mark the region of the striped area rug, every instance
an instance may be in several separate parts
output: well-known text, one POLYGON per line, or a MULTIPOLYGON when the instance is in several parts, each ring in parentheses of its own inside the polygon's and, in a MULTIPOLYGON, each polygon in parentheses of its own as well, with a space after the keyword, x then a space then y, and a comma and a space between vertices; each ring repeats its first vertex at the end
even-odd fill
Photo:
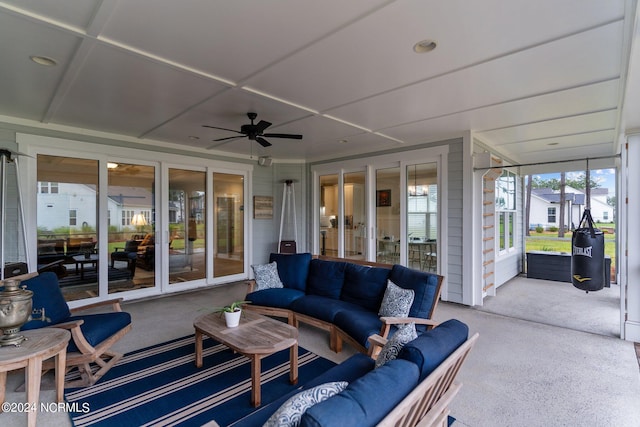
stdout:
MULTIPOLYGON (((204 339, 203 368, 197 369, 194 363, 194 336, 189 336, 126 354, 99 382, 89 388, 65 389, 65 399, 77 412, 69 413, 75 427, 91 426, 200 426, 214 419, 221 427, 227 425, 256 410, 250 403, 250 361, 211 339, 204 339)), ((261 388, 263 406, 305 383, 336 364, 299 347, 299 382, 296 386, 289 384, 289 350, 282 351, 262 360, 261 388)))

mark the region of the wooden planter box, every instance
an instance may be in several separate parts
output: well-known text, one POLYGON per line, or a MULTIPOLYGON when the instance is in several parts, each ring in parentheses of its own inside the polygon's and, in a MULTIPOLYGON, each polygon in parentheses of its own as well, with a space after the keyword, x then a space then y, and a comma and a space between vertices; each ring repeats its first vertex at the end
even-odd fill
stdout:
MULTIPOLYGON (((531 278, 565 282, 571 283, 571 255, 568 253, 539 251, 527 252, 527 278, 531 278)), ((611 266, 611 258, 605 255, 605 286, 610 288, 611 266)))

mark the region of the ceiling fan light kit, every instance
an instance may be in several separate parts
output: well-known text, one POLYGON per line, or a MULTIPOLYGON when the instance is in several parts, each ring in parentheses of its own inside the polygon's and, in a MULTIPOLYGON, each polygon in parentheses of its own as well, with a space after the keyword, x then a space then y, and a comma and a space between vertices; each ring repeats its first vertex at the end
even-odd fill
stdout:
POLYGON ((268 141, 263 137, 272 138, 297 139, 302 139, 302 135, 294 134, 270 133, 264 133, 265 130, 273 124, 264 120, 260 120, 256 125, 254 122, 258 114, 254 112, 248 112, 247 115, 251 122, 250 124, 241 125, 240 131, 231 129, 207 125, 202 125, 205 127, 233 132, 241 135, 239 135, 217 139, 213 140, 216 142, 246 137, 250 140, 255 141, 264 147, 268 147, 273 145, 268 141))

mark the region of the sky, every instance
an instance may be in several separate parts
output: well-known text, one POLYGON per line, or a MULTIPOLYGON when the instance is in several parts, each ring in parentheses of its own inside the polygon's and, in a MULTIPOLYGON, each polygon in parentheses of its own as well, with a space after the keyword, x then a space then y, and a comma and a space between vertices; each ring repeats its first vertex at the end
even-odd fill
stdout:
MULTIPOLYGON (((602 169, 600 170, 591 170, 591 178, 595 181, 600 183, 602 188, 609 188, 609 194, 612 195, 615 193, 615 169, 602 169)), ((538 178, 543 180, 555 178, 557 179, 561 178, 559 173, 551 173, 549 174, 535 174, 534 176, 538 178)), ((577 171, 575 172, 567 172, 567 178, 571 178, 579 175, 584 173, 584 171, 577 171)))

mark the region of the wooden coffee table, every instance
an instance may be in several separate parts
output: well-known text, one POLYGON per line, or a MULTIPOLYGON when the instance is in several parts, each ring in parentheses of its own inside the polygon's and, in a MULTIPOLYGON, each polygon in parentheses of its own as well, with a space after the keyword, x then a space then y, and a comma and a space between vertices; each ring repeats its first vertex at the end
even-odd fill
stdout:
POLYGON ((261 404, 261 390, 260 386, 261 366, 261 359, 282 350, 290 348, 290 382, 295 385, 298 380, 298 332, 296 328, 280 321, 248 311, 244 309, 239 326, 232 328, 226 327, 224 317, 219 313, 206 314, 195 319, 194 323, 195 333, 195 361, 196 367, 201 368, 203 363, 203 348, 202 341, 204 334, 218 341, 231 349, 249 358, 251 362, 252 393, 251 402, 256 407, 261 404))

